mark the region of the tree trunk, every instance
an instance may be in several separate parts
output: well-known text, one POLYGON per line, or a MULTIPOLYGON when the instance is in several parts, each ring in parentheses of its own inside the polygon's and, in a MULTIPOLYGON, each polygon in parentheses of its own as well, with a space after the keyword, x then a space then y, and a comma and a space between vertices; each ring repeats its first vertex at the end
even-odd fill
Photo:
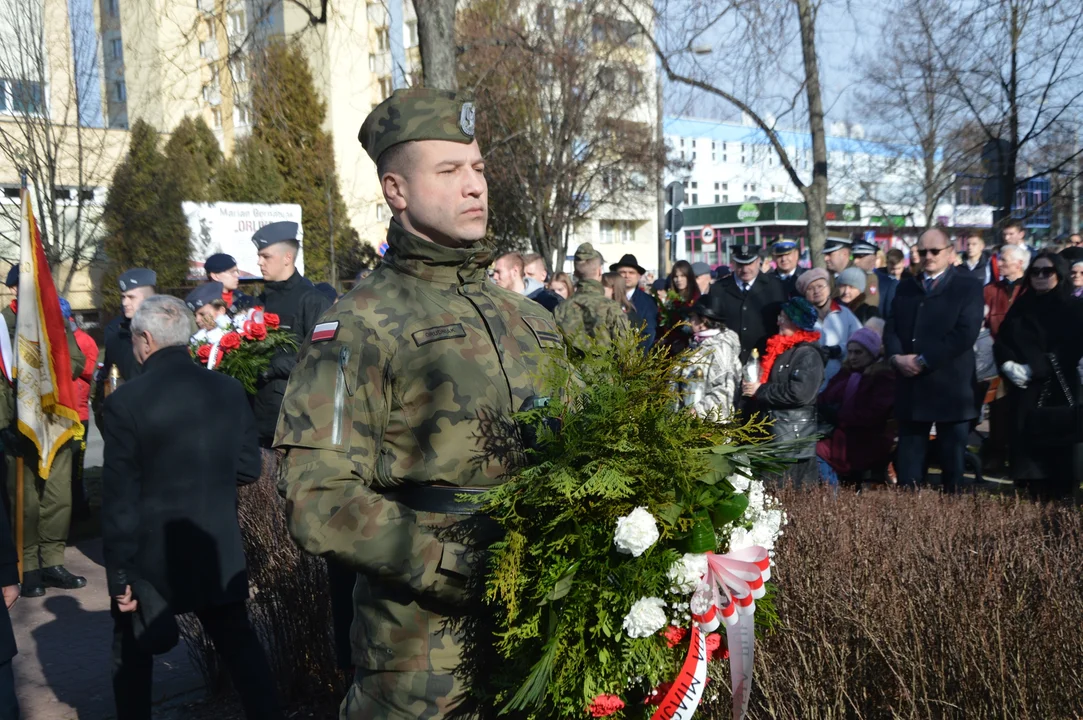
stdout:
MULTIPOLYGON (((458 88, 456 72, 455 21, 456 0, 413 0, 418 22, 418 35, 423 73, 423 83, 426 87, 453 90, 458 88)), ((392 29, 393 33, 402 29, 392 29)))
POLYGON ((814 267, 824 267, 823 251, 826 237, 826 209, 828 193, 828 168, 824 122, 824 111, 818 67, 815 32, 815 8, 810 0, 796 0, 800 29, 803 60, 805 71, 805 83, 813 157, 813 167, 811 184, 801 190, 806 202, 808 218, 808 239, 810 247, 810 254, 814 267))
POLYGON ((1021 31, 1017 6, 1013 3, 1011 8, 1010 43, 1010 75, 1007 89, 1008 95, 1008 121, 1009 125, 1008 158, 1002 158, 1000 187, 1001 193, 1000 204, 1003 215, 999 219, 1002 226, 997 228, 998 232, 1012 215, 1016 192, 1016 165, 1019 152, 1019 117, 1018 94, 1018 48, 1021 31))

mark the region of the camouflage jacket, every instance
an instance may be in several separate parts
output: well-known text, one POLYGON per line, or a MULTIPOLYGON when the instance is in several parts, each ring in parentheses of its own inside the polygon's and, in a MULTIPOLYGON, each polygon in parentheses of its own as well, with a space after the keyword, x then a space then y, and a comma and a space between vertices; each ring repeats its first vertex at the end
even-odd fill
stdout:
POLYGON ((280 488, 287 497, 290 532, 308 553, 332 556, 383 582, 400 583, 417 593, 453 594, 437 571, 459 562, 431 532, 451 516, 415 512, 382 496, 378 489, 408 484, 486 487, 502 483, 507 460, 522 452, 510 417, 530 396, 541 395, 536 373, 545 348, 563 348, 548 312, 534 301, 489 282, 485 271, 492 254, 483 248, 451 249, 417 238, 392 221, 388 236, 389 249, 380 265, 322 316, 302 348, 282 403, 274 445, 286 452, 280 471, 280 488))
POLYGON ((569 339, 573 347, 584 350, 591 340, 605 344, 618 334, 630 330, 630 324, 619 303, 614 300, 605 297, 604 290, 600 282, 595 280, 580 280, 572 297, 558 305, 553 313, 560 329, 569 339))

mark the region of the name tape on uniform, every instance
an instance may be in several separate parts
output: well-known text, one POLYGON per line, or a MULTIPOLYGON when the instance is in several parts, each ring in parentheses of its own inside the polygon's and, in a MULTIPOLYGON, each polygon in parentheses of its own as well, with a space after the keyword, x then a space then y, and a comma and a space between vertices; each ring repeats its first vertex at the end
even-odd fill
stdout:
POLYGON ((314 328, 311 337, 311 342, 327 341, 332 340, 336 337, 339 326, 339 321, 327 322, 317 324, 314 328))

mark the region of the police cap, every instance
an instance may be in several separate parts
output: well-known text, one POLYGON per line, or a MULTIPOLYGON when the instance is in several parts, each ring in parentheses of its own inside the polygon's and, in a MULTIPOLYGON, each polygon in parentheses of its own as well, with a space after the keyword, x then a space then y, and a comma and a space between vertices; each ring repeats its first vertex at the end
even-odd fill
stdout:
POLYGON ((852 248, 851 252, 854 257, 863 257, 875 254, 878 249, 876 245, 862 238, 860 239, 855 239, 852 244, 852 248))
POLYGON ((451 141, 466 144, 473 142, 475 130, 475 108, 472 95, 465 93, 421 87, 393 91, 391 96, 374 108, 363 122, 358 137, 366 152, 375 163, 389 147, 410 141, 431 140, 451 141))
POLYGON ((286 241, 297 241, 299 229, 298 223, 290 221, 278 221, 264 226, 258 230, 251 238, 258 251, 274 244, 286 241))
POLYGON ((759 248, 755 245, 744 243, 735 243, 730 246, 731 256, 734 261, 739 264, 749 264, 759 260, 759 248))
POLYGON ((157 281, 156 274, 153 270, 142 268, 134 268, 122 273, 118 279, 118 284, 122 292, 126 292, 139 287, 154 287, 157 281))
POLYGON ((849 237, 839 236, 830 236, 825 240, 824 253, 829 253, 844 249, 850 249, 852 245, 852 241, 849 237))
POLYGON ((780 237, 774 241, 771 246, 772 254, 776 256, 785 254, 798 248, 797 242, 792 239, 784 238, 780 237))
POLYGON ((218 273, 225 272, 237 266, 237 262, 232 256, 222 253, 217 253, 207 258, 203 267, 207 273, 218 273))
POLYGON ((213 281, 199 286, 190 292, 185 299, 187 306, 194 312, 200 308, 211 303, 215 300, 222 300, 223 286, 221 282, 213 281))

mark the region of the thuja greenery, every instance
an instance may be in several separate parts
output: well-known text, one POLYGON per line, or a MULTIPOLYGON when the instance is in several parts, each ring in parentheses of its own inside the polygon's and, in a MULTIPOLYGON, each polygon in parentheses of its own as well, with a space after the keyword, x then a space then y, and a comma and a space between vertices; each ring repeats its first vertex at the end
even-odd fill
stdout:
MULTIPOLYGON (((536 429, 539 438, 526 463, 509 481, 486 494, 485 512, 503 528, 503 538, 491 547, 484 598, 497 622, 495 652, 500 656, 478 684, 486 701, 506 713, 533 718, 582 718, 595 696, 615 693, 627 702, 619 717, 642 717, 654 710, 642 701, 652 689, 674 678, 688 644, 670 648, 662 637, 628 638, 621 625, 631 605, 642 597, 665 597, 673 583, 666 573, 683 552, 725 551, 731 529, 742 525, 748 498, 736 493, 726 478, 740 468, 754 475, 781 470, 788 448, 770 443, 768 429, 761 419, 740 422, 700 417, 676 410, 681 393, 676 381, 689 356, 673 356, 661 348, 645 355, 632 336, 606 348, 598 347, 568 363, 551 363, 541 385, 551 392, 549 405, 520 414, 519 423, 536 429), (638 558, 616 552, 613 539, 617 519, 643 506, 656 518, 661 539, 638 558)), ((757 623, 775 618, 770 594, 758 603, 757 623)), ((684 615, 671 614, 684 627, 684 615)))

